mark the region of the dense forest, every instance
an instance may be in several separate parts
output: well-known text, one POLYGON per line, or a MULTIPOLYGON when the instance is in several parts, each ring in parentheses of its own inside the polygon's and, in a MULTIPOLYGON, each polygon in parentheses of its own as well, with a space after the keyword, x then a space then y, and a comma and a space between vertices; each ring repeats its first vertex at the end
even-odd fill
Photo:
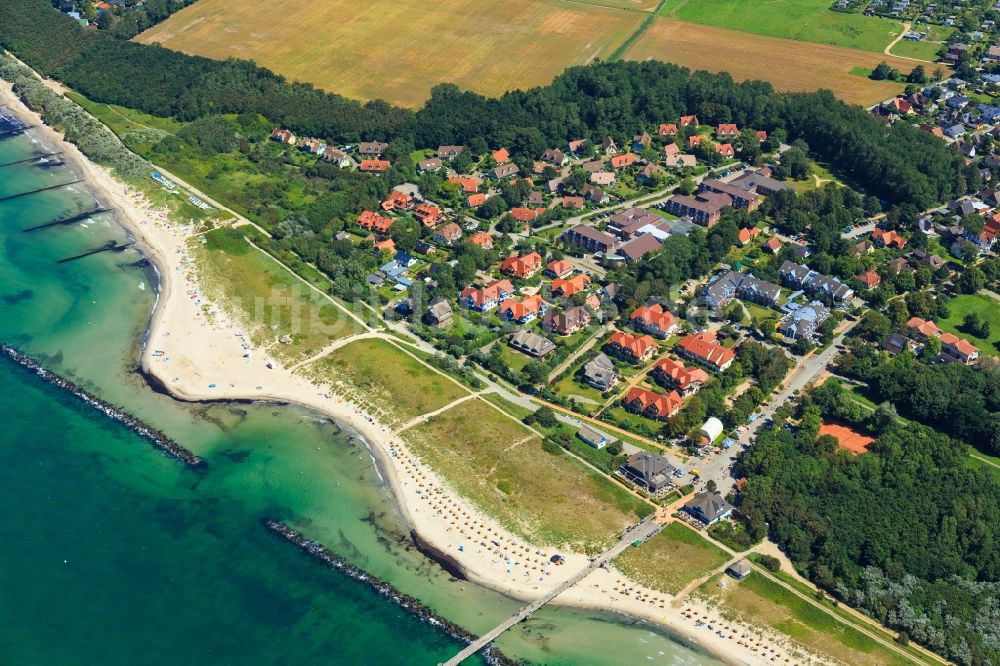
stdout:
MULTIPOLYGON (((873 344, 852 343, 850 354, 843 355, 837 363, 844 373, 869 383, 875 400, 891 402, 907 417, 936 428, 992 454, 1000 455, 1000 367, 990 359, 984 359, 976 367, 955 363, 931 365, 920 362, 909 352, 890 358, 873 344)), ((865 316, 859 331, 874 342, 879 342, 892 331, 892 321, 877 312, 865 316)))
POLYGON ((873 412, 851 399, 837 381, 829 381, 805 400, 798 429, 777 428, 763 432, 740 460, 749 481, 740 498, 752 529, 761 534, 765 529, 817 584, 908 636, 962 664, 1000 663, 1000 496, 1000 487, 991 471, 970 467, 965 446, 929 428, 900 422, 887 406, 873 412), (872 431, 878 438, 869 454, 854 456, 838 449, 833 437, 816 437, 823 417, 833 417, 872 431))
POLYGON ((909 202, 923 208, 966 192, 970 187, 961 155, 951 152, 934 137, 901 123, 890 127, 861 108, 840 102, 828 91, 779 95, 766 82, 736 82, 727 74, 712 74, 654 61, 603 63, 569 69, 547 86, 512 92, 494 100, 444 84, 435 87, 425 106, 415 113, 377 100, 363 105, 303 84, 294 84, 247 61, 215 61, 115 38, 104 32, 87 32, 44 0, 1 0, 0 5, 0 43, 41 72, 57 78, 92 99, 186 120, 221 113, 256 113, 297 132, 337 142, 377 139, 422 147, 479 142, 509 148, 514 155, 535 157, 545 148, 576 138, 626 137, 684 113, 696 113, 704 124, 727 122, 769 131, 785 129, 790 140, 803 139, 817 158, 827 162, 871 193, 893 202, 909 202))

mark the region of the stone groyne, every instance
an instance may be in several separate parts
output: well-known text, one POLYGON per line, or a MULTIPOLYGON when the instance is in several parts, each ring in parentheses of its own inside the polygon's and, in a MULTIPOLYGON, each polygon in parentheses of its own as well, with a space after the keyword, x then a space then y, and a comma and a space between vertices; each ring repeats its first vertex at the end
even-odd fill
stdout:
MULTIPOLYGON (((299 548, 304 552, 367 586, 386 598, 391 599, 408 612, 425 622, 438 628, 451 637, 468 644, 474 642, 478 637, 452 622, 440 616, 416 599, 397 590, 390 584, 341 559, 320 543, 308 539, 287 525, 277 520, 269 519, 264 522, 268 529, 299 548)), ((489 646, 480 652, 480 656, 491 666, 516 666, 520 663, 507 657, 494 647, 489 646)))
POLYGON ((0 344, 0 353, 27 369, 31 370, 47 383, 67 391, 106 416, 124 425, 133 432, 148 440, 164 453, 180 460, 190 467, 201 467, 205 465, 204 460, 182 446, 161 431, 128 414, 119 408, 98 397, 71 381, 45 368, 36 360, 22 353, 9 344, 0 344))

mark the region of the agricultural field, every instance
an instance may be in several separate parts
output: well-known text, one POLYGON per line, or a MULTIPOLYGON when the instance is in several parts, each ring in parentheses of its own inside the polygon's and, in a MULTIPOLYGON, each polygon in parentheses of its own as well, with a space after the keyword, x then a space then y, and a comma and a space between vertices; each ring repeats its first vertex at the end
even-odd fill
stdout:
POLYGON ((457 405, 405 432, 405 436, 419 456, 441 474, 458 492, 509 529, 534 543, 573 547, 595 553, 613 541, 622 530, 653 509, 562 451, 556 455, 543 450, 540 438, 518 422, 480 400, 470 400, 457 405))
POLYGON ((973 344, 979 348, 981 355, 1000 356, 1000 302, 988 296, 980 294, 966 294, 954 297, 949 301, 950 317, 937 322, 941 329, 967 339, 973 344), (971 313, 975 313, 983 320, 990 322, 990 335, 988 339, 972 335, 964 330, 964 318, 971 313))
POLYGON ((776 89, 784 91, 810 91, 819 88, 829 89, 847 102, 870 104, 893 96, 902 90, 902 84, 884 81, 874 81, 854 72, 859 68, 871 69, 883 60, 903 72, 910 72, 917 62, 854 49, 769 37, 704 25, 698 25, 662 17, 657 19, 624 55, 626 59, 639 60, 656 59, 714 72, 729 71, 736 80, 755 79, 770 81, 776 89))
POLYGON ((831 658, 838 662, 871 666, 901 666, 914 662, 880 644, 873 639, 857 630, 838 621, 832 616, 757 572, 753 572, 743 581, 738 582, 722 574, 714 576, 699 588, 698 593, 713 603, 719 604, 721 612, 732 619, 772 628, 790 637, 794 642, 811 651, 831 658), (719 586, 725 580, 725 589, 719 586))
POLYGON ((277 0, 267 3, 252 3, 241 0, 201 0, 136 38, 144 43, 158 42, 169 48, 212 58, 236 57, 250 59, 295 80, 310 82, 324 89, 362 100, 378 98, 406 106, 417 106, 429 97, 431 86, 445 82, 490 95, 546 83, 569 66, 606 58, 638 28, 648 14, 631 10, 655 8, 653 0, 613 0, 604 6, 566 0, 510 0, 504 3, 469 0, 443 0, 433 3, 412 1, 372 0, 362 3, 344 0, 304 3, 277 0))
POLYGON ((369 338, 352 341, 301 369, 301 373, 310 378, 333 383, 344 381, 349 384, 354 399, 383 414, 389 422, 404 423, 414 418, 439 409, 467 395, 467 391, 446 376, 442 375, 386 340, 369 338), (386 414, 386 406, 392 409, 386 414))
POLYGON ((745 0, 667 0, 660 12, 662 16, 699 24, 725 28, 761 35, 856 49, 880 53, 902 30, 903 22, 851 13, 832 12, 829 0, 758 0, 750 3, 745 0))
POLYGON ((249 326, 254 343, 266 348, 278 358, 293 362, 316 354, 333 341, 362 331, 361 325, 322 295, 310 289, 271 257, 247 243, 237 231, 219 229, 191 242, 192 257, 202 276, 206 292, 213 299, 226 303, 237 318, 249 326), (290 344, 277 344, 282 335, 292 338, 290 344))
POLYGON ((725 564, 729 557, 725 552, 682 524, 674 522, 668 525, 657 535, 640 546, 627 549, 615 559, 614 564, 620 571, 642 584, 674 596, 692 582, 725 564))

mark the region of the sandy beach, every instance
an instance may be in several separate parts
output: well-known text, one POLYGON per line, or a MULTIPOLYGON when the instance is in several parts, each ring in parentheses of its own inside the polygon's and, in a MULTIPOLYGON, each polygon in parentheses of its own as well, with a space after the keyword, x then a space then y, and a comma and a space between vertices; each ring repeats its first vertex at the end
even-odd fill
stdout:
MULTIPOLYGON (((421 541, 454 564, 469 580, 523 601, 537 598, 588 565, 586 555, 559 551, 567 561, 557 566, 549 561, 555 550, 526 543, 503 528, 448 488, 447 484, 409 450, 404 437, 351 400, 338 387, 317 385, 288 369, 253 343, 251 331, 220 303, 212 302, 201 285, 197 269, 188 250, 195 229, 172 221, 165 210, 153 207, 143 194, 116 179, 106 168, 95 165, 18 101, 6 82, 0 82, 0 103, 9 104, 11 111, 37 127, 36 135, 65 151, 65 161, 78 171, 102 202, 110 207, 160 274, 159 295, 141 361, 144 370, 176 398, 190 401, 246 399, 299 404, 318 411, 356 431, 367 441, 400 510, 421 541)), ((612 569, 599 569, 556 599, 558 603, 627 614, 664 627, 704 651, 732 664, 823 663, 819 658, 805 656, 785 638, 724 620, 702 602, 689 598, 675 605, 671 596, 641 587, 612 569)))

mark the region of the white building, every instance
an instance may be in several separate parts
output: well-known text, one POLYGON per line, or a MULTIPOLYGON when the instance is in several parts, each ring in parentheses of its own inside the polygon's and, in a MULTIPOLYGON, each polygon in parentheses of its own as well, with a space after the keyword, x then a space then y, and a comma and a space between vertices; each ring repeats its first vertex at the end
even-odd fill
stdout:
POLYGON ((718 438, 723 433, 723 424, 717 417, 709 417, 699 431, 702 438, 702 443, 706 444, 710 444, 718 438))

